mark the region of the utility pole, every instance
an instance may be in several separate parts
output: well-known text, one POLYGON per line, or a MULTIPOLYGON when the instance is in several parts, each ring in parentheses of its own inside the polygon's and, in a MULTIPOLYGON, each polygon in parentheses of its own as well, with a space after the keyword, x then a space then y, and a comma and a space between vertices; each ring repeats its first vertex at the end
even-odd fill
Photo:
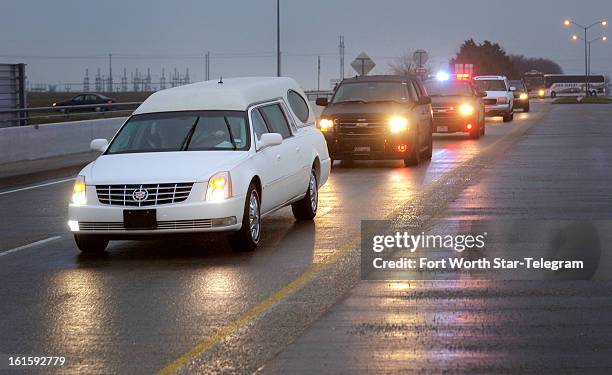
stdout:
POLYGON ((281 61, 280 40, 280 0, 277 0, 277 76, 280 77, 281 75, 281 61))
POLYGON ((210 80, 210 51, 207 51, 205 55, 205 80, 210 80))
POLYGON ((113 85, 112 66, 112 53, 109 53, 109 69, 108 88, 108 92, 113 92, 113 85))
POLYGON ((317 91, 320 91, 320 83, 321 65, 321 58, 322 57, 318 56, 317 71, 317 91))
POLYGON ((339 46, 340 66, 340 80, 344 79, 344 67, 345 51, 344 36, 340 36, 339 39, 339 46))

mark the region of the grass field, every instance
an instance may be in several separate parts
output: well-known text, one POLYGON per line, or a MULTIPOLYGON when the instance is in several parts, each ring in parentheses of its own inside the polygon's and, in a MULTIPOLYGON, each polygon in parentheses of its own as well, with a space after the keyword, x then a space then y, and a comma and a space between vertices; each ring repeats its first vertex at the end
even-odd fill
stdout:
MULTIPOLYGON (((64 116, 48 118, 42 118, 32 119, 28 122, 32 125, 61 122, 103 118, 124 117, 131 114, 131 110, 114 113, 99 112, 89 113, 71 113, 64 116)), ((67 100, 79 94, 78 92, 47 92, 43 93, 37 92, 29 92, 27 95, 28 108, 41 107, 50 107, 53 103, 67 100)), ((115 93, 101 93, 119 102, 143 102, 152 92, 117 92, 115 93)), ((46 111, 42 112, 30 112, 29 116, 47 116, 60 114, 60 111, 46 111)))
POLYGON ((612 99, 605 97, 580 97, 581 100, 578 101, 579 97, 563 97, 554 99, 553 104, 612 104, 612 99))

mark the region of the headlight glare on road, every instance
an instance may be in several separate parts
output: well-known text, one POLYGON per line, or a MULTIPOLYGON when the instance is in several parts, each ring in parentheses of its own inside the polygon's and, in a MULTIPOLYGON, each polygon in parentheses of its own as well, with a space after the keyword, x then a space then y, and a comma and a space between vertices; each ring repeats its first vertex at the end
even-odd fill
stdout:
POLYGON ((321 131, 323 132, 327 132, 332 129, 333 129, 334 122, 330 119, 322 118, 319 122, 319 126, 321 131))
POLYGON ((231 178, 229 172, 221 172, 214 175, 209 179, 206 194, 206 201, 222 201, 231 197, 232 195, 231 178))
POLYGON ((474 112, 474 108, 472 105, 468 104, 463 104, 459 106, 459 110, 462 115, 467 116, 472 115, 474 112))
POLYGON ((86 193, 85 176, 79 175, 76 179, 73 188, 72 199, 72 203, 76 205, 86 205, 86 193))
POLYGON ((395 134, 403 132, 407 130, 408 128, 408 121, 405 117, 399 116, 393 116, 389 121, 389 129, 391 133, 395 134))
POLYGON ((528 94, 524 93, 521 93, 519 97, 520 100, 527 100, 528 98, 528 94))

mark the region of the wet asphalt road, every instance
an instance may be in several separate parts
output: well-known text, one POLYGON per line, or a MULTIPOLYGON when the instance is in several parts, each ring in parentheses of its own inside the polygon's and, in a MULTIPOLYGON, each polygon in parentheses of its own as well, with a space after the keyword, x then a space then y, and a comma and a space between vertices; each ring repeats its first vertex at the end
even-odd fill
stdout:
MULTIPOLYGON (((456 202, 468 199, 461 207, 488 203, 496 216, 501 210, 493 206, 500 201, 495 195, 468 195, 485 175, 508 159, 507 152, 554 115, 564 120, 566 108, 551 111, 550 104, 534 104, 530 114, 517 114, 514 122, 507 124, 494 120, 488 122, 487 135, 477 142, 460 135, 436 136, 433 160, 416 168, 403 168, 402 162, 361 162, 352 167, 335 166, 328 183, 320 192, 319 214, 313 223, 295 223, 289 209, 284 209, 265 219, 261 246, 254 254, 233 254, 222 238, 166 240, 143 242, 112 242, 106 256, 84 256, 79 254, 66 227, 66 204, 71 188, 69 181, 14 193, 0 190, 0 203, 4 224, 0 229, 0 354, 41 355, 61 355, 67 357, 68 365, 55 371, 66 373, 251 373, 259 369, 278 373, 307 372, 300 364, 313 362, 283 361, 284 356, 293 352, 318 363, 326 363, 309 351, 297 351, 299 343, 319 324, 323 324, 357 292, 378 287, 359 282, 359 244, 360 224, 362 219, 392 219, 414 227, 436 224, 448 209, 457 210, 456 202), (1 256, 2 253, 40 240, 48 241, 1 256)), ((447 297, 432 293, 430 304, 432 310, 445 305, 447 297)), ((600 286, 592 294, 612 296, 609 288, 600 286)), ((609 320, 601 319, 593 322, 604 326, 602 335, 609 333, 609 320)), ((593 306, 609 316, 608 303, 593 306)), ((445 352, 431 351, 428 355, 434 360, 445 352)), ((610 156, 604 152, 599 159, 606 166, 610 156)), ((557 206, 562 212, 567 204, 559 199, 557 206)), ((452 287, 461 289, 462 282, 450 282, 452 287)), ((589 207, 593 204, 587 195, 583 203, 589 207)), ((426 295, 433 287, 424 285, 422 291, 426 295)), ((488 307, 491 300, 484 298, 480 304, 488 307)), ((526 186, 527 191, 536 191, 539 186, 526 186)), ((603 213, 611 213, 608 201, 603 213)), ((581 173, 599 173, 598 168, 581 173)))

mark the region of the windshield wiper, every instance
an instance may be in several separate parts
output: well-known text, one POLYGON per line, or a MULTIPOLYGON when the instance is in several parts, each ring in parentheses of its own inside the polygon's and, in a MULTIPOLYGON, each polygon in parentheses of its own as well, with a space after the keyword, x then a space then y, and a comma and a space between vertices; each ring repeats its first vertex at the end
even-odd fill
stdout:
POLYGON ((229 134, 231 143, 232 143, 234 151, 235 150, 237 150, 237 146, 234 139, 229 122, 226 116, 224 116, 224 120, 229 134))
POLYGON ((187 149, 199 121, 200 117, 197 117, 194 123, 190 129, 186 137, 181 144, 180 148, 178 148, 182 151, 184 151, 187 149))
POLYGON ((369 103, 378 103, 391 102, 401 104, 407 104, 407 102, 402 101, 394 99, 382 99, 380 100, 375 100, 367 102, 369 103))
POLYGON ((365 104, 369 102, 367 102, 363 100, 359 99, 357 100, 348 100, 338 101, 333 104, 348 103, 354 103, 356 102, 365 104))

